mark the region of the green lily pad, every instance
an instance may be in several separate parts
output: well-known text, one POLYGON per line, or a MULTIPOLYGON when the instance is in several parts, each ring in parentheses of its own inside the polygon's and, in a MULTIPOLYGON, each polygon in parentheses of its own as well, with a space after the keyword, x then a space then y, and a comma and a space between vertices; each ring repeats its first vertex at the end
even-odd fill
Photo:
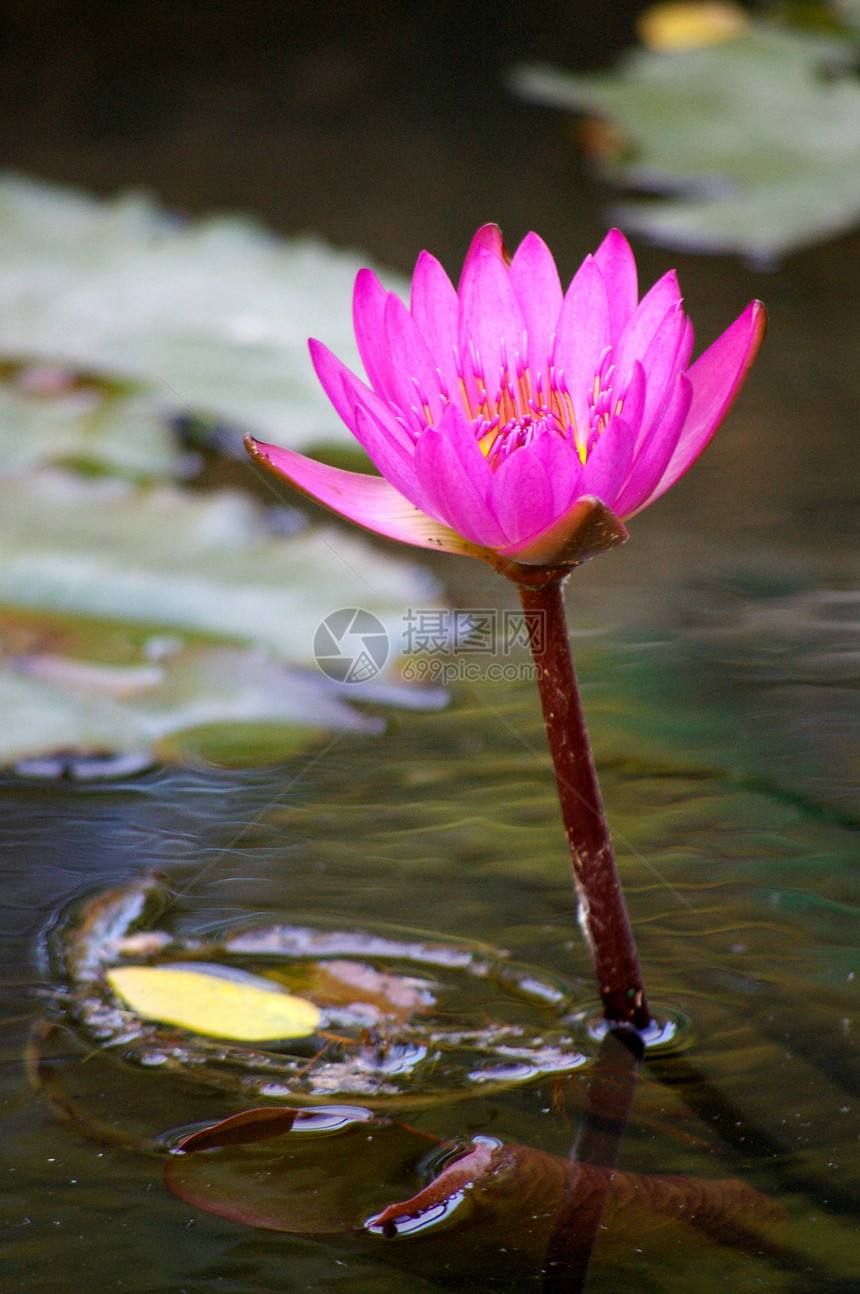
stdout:
POLYGON ((183 453, 170 424, 177 417, 234 431, 245 426, 301 447, 328 440, 353 443, 318 386, 307 353, 306 336, 316 332, 343 353, 354 350, 348 304, 359 259, 307 239, 288 245, 240 218, 180 223, 140 196, 104 203, 48 185, 0 177, 0 762, 33 774, 108 775, 167 759, 244 763, 277 760, 332 730, 379 731, 381 722, 348 701, 409 701, 423 696, 378 675, 379 659, 363 663, 361 686, 323 676, 314 659, 314 637, 327 614, 357 607, 382 623, 377 638, 396 673, 406 606, 434 604, 430 584, 415 568, 383 556, 361 537, 329 528, 309 530, 299 513, 273 493, 269 509, 235 489, 206 494, 177 485, 183 453))
POLYGON ((314 658, 314 636, 324 616, 345 607, 360 607, 378 619, 389 639, 389 662, 396 676, 406 606, 433 604, 429 580, 414 568, 378 553, 361 537, 326 528, 287 536, 277 533, 279 510, 267 509, 236 491, 195 494, 170 485, 142 489, 114 479, 91 480, 60 471, 0 480, 0 763, 26 762, 25 771, 40 771, 32 762, 55 752, 134 753, 141 761, 208 759, 230 764, 277 760, 331 730, 380 731, 380 720, 353 707, 349 701, 419 704, 439 697, 392 683, 392 669, 364 683, 339 685, 319 671, 314 658))
POLYGON ((91 384, 74 384, 63 371, 24 369, 6 381, 0 381, 0 470, 4 475, 29 471, 42 465, 61 464, 133 478, 167 478, 176 474, 181 460, 179 444, 158 404, 145 394, 91 384))
MULTIPOLYGON (((19 772, 37 776, 69 776, 80 780, 139 771, 157 762, 209 762, 231 766, 280 760, 335 730, 378 733, 382 721, 353 708, 310 671, 289 670, 262 651, 195 642, 181 646, 162 660, 117 666, 91 659, 38 652, 0 657, 0 763, 17 765, 19 772)), ((0 613, 0 641, 4 635, 4 620, 0 613)))
POLYGON ((603 176, 616 185, 669 195, 660 199, 628 202, 616 208, 615 217, 626 228, 669 247, 712 252, 735 252, 763 264, 854 227, 860 217, 860 85, 851 64, 850 46, 837 39, 758 21, 735 40, 705 48, 668 52, 637 50, 628 54, 614 72, 577 76, 543 66, 521 67, 512 79, 515 90, 530 100, 610 119, 621 139, 603 142, 597 159, 603 176))
POLYGON ((344 607, 360 607, 377 616, 396 644, 400 642, 404 609, 414 599, 431 596, 431 583, 417 569, 376 552, 361 536, 326 527, 309 529, 287 538, 277 533, 277 516, 234 489, 196 494, 165 485, 142 491, 117 480, 90 480, 60 472, 48 472, 24 480, 0 480, 0 605, 128 620, 208 633, 261 646, 292 664, 314 665, 314 637, 323 617, 344 607))
POLYGON ((9 360, 47 363, 139 385, 150 397, 158 413, 181 414, 251 430, 298 449, 321 443, 354 444, 318 385, 307 352, 307 336, 318 335, 352 366, 359 365, 349 313, 353 281, 366 258, 329 248, 316 239, 279 240, 245 217, 219 217, 182 223, 139 194, 104 203, 57 186, 11 176, 0 178, 0 354, 9 360))

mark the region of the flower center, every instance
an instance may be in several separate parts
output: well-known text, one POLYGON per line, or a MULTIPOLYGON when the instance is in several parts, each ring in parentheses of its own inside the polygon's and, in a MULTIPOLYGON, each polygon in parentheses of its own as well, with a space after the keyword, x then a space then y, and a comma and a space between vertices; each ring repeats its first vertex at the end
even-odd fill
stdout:
POLYGON ((513 366, 503 362, 495 395, 490 391, 478 356, 474 352, 468 372, 458 365, 461 399, 476 438, 492 469, 496 470, 511 454, 546 435, 555 435, 566 441, 583 463, 614 413, 621 412, 622 400, 613 398, 611 352, 607 347, 588 394, 586 427, 578 425, 573 402, 562 373, 550 363, 544 372, 535 376, 518 354, 513 366))
MULTIPOLYGON (((468 366, 463 364, 459 353, 455 355, 460 399, 474 435, 492 470, 496 471, 511 454, 547 435, 557 436, 567 443, 583 464, 613 417, 621 412, 625 398, 615 395, 613 388, 614 369, 611 348, 607 347, 601 357, 578 422, 574 405, 563 373, 551 363, 536 376, 517 353, 513 366, 504 358, 494 390, 487 383, 483 366, 476 351, 472 349, 468 366)), ((409 409, 394 408, 395 415, 403 429, 414 442, 435 422, 430 401, 413 378, 417 400, 409 409)), ((439 393, 444 404, 450 404, 453 396, 442 386, 439 393)))

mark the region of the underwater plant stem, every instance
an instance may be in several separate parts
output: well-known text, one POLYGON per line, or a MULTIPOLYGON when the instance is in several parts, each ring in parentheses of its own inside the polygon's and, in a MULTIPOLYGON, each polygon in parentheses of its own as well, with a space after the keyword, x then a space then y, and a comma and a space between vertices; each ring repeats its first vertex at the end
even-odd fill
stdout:
POLYGON ((580 922, 589 945, 605 1017, 611 1023, 626 1024, 641 1030, 649 1025, 651 1018, 606 820, 570 651, 563 597, 564 573, 545 572, 547 579, 528 584, 514 576, 526 618, 547 733, 580 908, 580 922))

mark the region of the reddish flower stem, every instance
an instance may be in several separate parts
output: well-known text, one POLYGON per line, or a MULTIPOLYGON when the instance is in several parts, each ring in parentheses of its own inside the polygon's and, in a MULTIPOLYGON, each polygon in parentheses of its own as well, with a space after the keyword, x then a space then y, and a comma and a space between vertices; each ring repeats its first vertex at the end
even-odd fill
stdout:
POLYGON ((516 582, 527 622, 549 744, 580 907, 580 920, 590 949, 606 1020, 645 1029, 651 1018, 606 820, 570 651, 562 589, 566 573, 554 570, 535 571, 534 583, 524 583, 522 566, 512 578, 516 582))
MULTIPOLYGON (((587 1107, 571 1156, 572 1160, 614 1170, 634 1097, 640 1067, 645 1048, 639 1033, 627 1027, 610 1029, 603 1039, 596 1064, 589 1074, 587 1107)), ((613 1178, 610 1172, 601 1184, 596 1180, 586 1196, 577 1190, 578 1176, 569 1177, 565 1201, 555 1221, 545 1256, 543 1294, 579 1294, 586 1289, 589 1264, 600 1229, 613 1178)))

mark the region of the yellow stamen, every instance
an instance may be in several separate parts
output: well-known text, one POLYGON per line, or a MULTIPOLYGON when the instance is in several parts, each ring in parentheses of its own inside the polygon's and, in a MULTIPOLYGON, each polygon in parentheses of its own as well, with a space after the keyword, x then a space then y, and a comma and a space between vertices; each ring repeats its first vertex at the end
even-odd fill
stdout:
POLYGON ((495 428, 485 434, 479 441, 479 446, 485 457, 489 457, 489 455, 495 442, 497 433, 495 428))

